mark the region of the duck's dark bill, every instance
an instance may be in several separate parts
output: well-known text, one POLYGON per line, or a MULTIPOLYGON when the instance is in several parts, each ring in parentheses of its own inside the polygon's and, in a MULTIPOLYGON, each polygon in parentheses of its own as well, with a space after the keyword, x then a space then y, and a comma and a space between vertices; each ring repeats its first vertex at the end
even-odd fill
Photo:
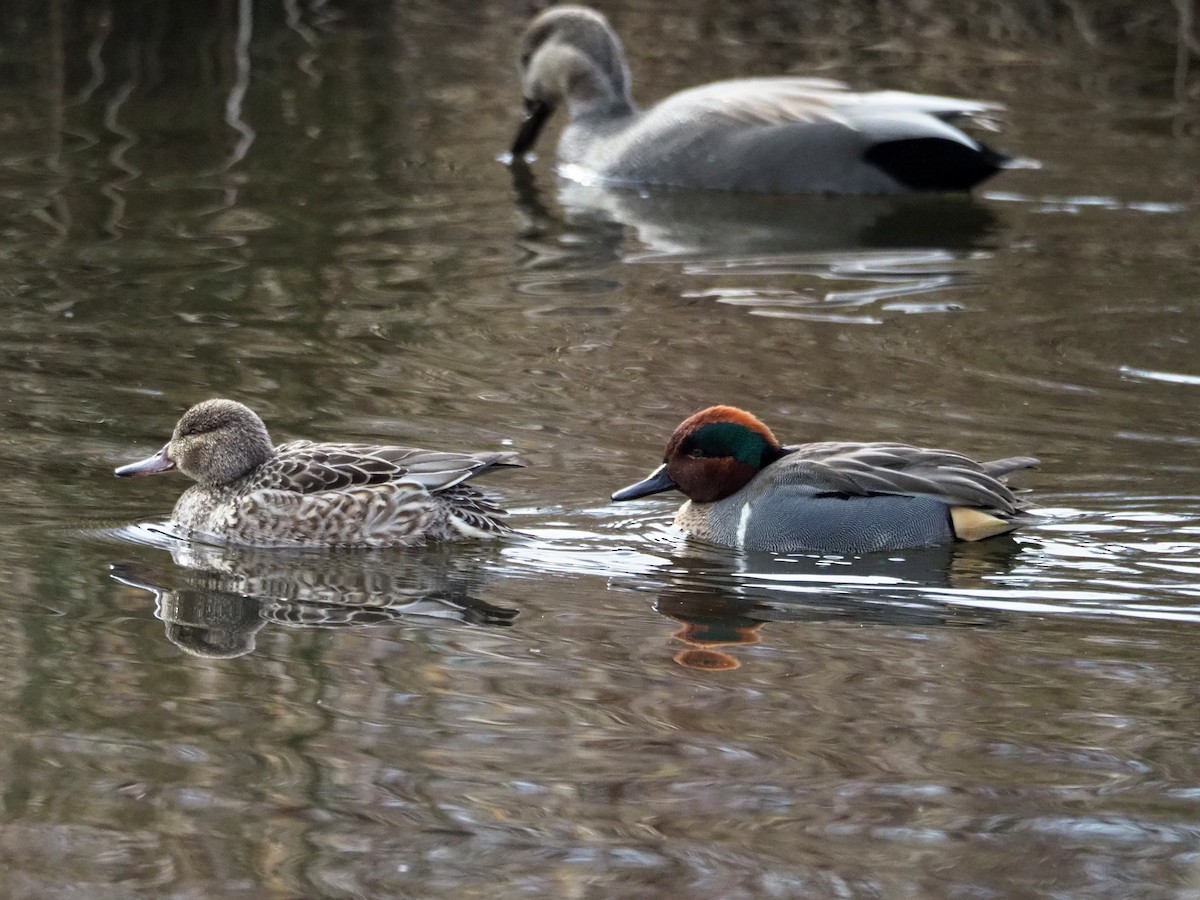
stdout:
POLYGON ((120 467, 115 470, 115 475, 119 477, 149 475, 169 471, 175 469, 175 463, 168 457, 168 446, 164 446, 159 452, 143 460, 120 467))
POLYGON ((665 463, 644 480, 624 488, 612 494, 611 500, 616 502, 634 499, 678 488, 667 472, 667 467, 665 463))
POLYGON ((525 100, 526 115, 519 128, 511 149, 512 161, 517 162, 523 159, 528 152, 532 149, 547 119, 552 111, 552 107, 544 102, 525 100))

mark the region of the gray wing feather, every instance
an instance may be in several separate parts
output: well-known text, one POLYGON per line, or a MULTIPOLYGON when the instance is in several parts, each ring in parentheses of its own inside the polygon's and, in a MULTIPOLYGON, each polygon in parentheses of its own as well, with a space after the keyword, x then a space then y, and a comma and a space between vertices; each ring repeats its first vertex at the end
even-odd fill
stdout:
POLYGON ((294 441, 278 447, 276 457, 259 476, 260 488, 283 490, 306 494, 388 484, 409 485, 432 493, 446 490, 493 468, 522 466, 514 452, 459 453, 359 444, 321 444, 305 441, 294 441))
POLYGON ((680 92, 666 99, 651 110, 652 114, 667 116, 701 116, 749 125, 774 125, 799 122, 834 121, 845 122, 856 119, 880 119, 892 116, 902 118, 916 114, 927 115, 942 121, 993 114, 1003 109, 1001 104, 950 97, 897 91, 854 92, 844 83, 824 79, 783 77, 740 79, 711 83, 680 92))
POLYGON ((718 82, 686 90, 668 98, 649 111, 644 124, 676 120, 687 120, 693 133, 700 122, 721 130, 730 126, 769 127, 796 124, 833 123, 871 136, 872 140, 889 140, 904 137, 928 136, 973 143, 947 122, 956 120, 990 116, 1004 109, 1001 104, 897 91, 854 92, 842 83, 820 79, 790 78, 758 78, 718 82))
POLYGON ((1029 457, 1011 457, 1003 459, 982 463, 984 470, 990 475, 996 478, 1000 478, 1015 471, 1038 466, 1041 462, 1037 458, 1029 457))
POLYGON ((1018 457, 982 464, 954 451, 920 448, 899 444, 865 444, 826 442, 789 447, 793 452, 778 463, 781 467, 778 477, 790 483, 802 483, 814 493, 838 493, 854 496, 887 494, 930 497, 950 504, 994 509, 1007 514, 1018 512, 1016 497, 998 476, 1037 464, 1033 458, 1018 457))

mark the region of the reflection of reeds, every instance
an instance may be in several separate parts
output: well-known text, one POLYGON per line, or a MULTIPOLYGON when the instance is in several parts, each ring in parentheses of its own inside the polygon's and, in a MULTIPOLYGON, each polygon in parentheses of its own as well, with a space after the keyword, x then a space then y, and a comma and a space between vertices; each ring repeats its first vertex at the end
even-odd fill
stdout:
POLYGON ((980 73, 997 66, 1022 68, 1044 80, 1072 81, 1071 75, 1045 80, 1043 67, 1048 63, 1067 69, 1090 92, 1115 95, 1127 90, 1134 74, 1160 73, 1162 84, 1180 104, 1200 94, 1192 60, 1200 54, 1200 36, 1192 0, 1152 0, 1148 2, 1085 3, 1080 0, 975 0, 951 5, 909 0, 803 3, 779 0, 753 3, 707 2, 699 11, 691 4, 664 13, 659 3, 611 13, 629 48, 635 71, 650 79, 680 67, 682 83, 695 83, 687 74, 686 60, 694 61, 696 38, 732 45, 731 56, 743 59, 739 70, 768 74, 772 65, 801 74, 826 71, 848 78, 867 60, 903 67, 907 79, 924 82, 924 90, 943 81, 956 90, 955 81, 964 75, 968 91, 987 87, 985 82, 1012 80, 1013 74, 980 73))
MULTIPOLYGON (((1123 53, 1142 48, 1183 45, 1194 55, 1200 53, 1200 40, 1194 32, 1194 18, 1190 0, 1161 0, 1094 3, 1066 0, 978 0, 949 4, 930 3, 926 0, 893 0, 879 4, 868 0, 799 4, 784 0, 773 2, 730 4, 710 1, 696 17, 700 34, 743 34, 764 39, 836 48, 884 41, 891 47, 913 46, 956 39, 997 48, 1008 45, 1032 49, 1032 45, 1080 46, 1123 53)), ((618 15, 624 32, 632 34, 640 17, 652 18, 661 10, 658 4, 642 13, 631 11, 618 15)), ((954 45, 937 44, 938 52, 953 52, 954 45)))
MULTIPOLYGON (((298 144, 350 161, 379 140, 367 133, 385 121, 398 151, 411 144, 415 134, 408 116, 419 96, 458 88, 464 55, 489 74, 508 71, 524 11, 493 3, 476 16, 469 31, 453 31, 452 17, 436 28, 461 40, 447 54, 422 53, 406 36, 436 27, 404 4, 325 4, 320 11, 293 2, 250 0, 212 5, 152 4, 121 0, 13 0, 0 23, 0 45, 14 74, 37 78, 37 100, 22 114, 41 133, 41 158, 61 179, 35 215, 63 235, 79 217, 63 191, 80 177, 79 139, 102 146, 110 179, 103 192, 111 206, 104 218, 111 233, 138 224, 130 182, 179 175, 199 176, 248 163, 272 171, 285 144, 293 155, 298 144), (381 53, 396 76, 378 83, 381 53), (164 125, 187 140, 162 141, 164 125), (266 135, 267 146, 250 153, 256 135, 266 135), (330 102, 341 111, 335 122, 326 115, 330 102)), ((870 61, 904 68, 904 85, 1004 96, 1023 78, 1052 89, 1054 82, 1072 80, 1103 96, 1130 90, 1134 72, 1171 92, 1179 106, 1198 95, 1192 59, 1200 54, 1194 0, 1085 3, 1082 0, 969 0, 961 4, 936 4, 926 0, 865 1, 796 4, 790 0, 755 0, 735 4, 626 1, 627 7, 608 10, 626 41, 636 71, 648 81, 694 83, 697 56, 714 43, 729 55, 728 75, 824 72, 850 78, 870 61), (1065 69, 1063 78, 1047 77, 1043 67, 1049 61, 1065 69)), ((317 180, 320 171, 293 159, 288 164, 317 180)), ((432 147, 438 139, 439 122, 429 121, 426 131, 432 147)), ((360 160, 386 170, 397 160, 360 160)))

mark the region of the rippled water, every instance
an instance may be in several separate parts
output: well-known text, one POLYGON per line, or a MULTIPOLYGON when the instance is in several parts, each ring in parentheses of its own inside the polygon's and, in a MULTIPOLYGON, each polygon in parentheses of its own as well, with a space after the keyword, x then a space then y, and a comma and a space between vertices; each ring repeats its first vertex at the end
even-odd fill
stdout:
POLYGON ((974 198, 755 198, 611 191, 555 179, 549 141, 531 171, 499 165, 520 113, 512 56, 527 10, 501 4, 264 2, 192 7, 18 2, 0 22, 0 194, 3 198, 0 459, 7 514, 0 523, 0 719, 4 734, 0 893, 10 897, 273 896, 1183 897, 1200 890, 1200 815, 1196 641, 1200 634, 1199 237, 1195 60, 1172 45, 1174 6, 1126 26, 1085 10, 1047 19, 981 3, 957 26, 922 7, 653 4, 632 0, 605 7, 627 38, 637 97, 647 101, 703 79, 790 71, 1002 101, 1011 109, 994 144, 1042 166, 1000 175, 974 198), (1032 453, 1043 466, 1019 477, 1041 517, 1010 540, 859 558, 747 555, 690 544, 671 529, 670 496, 611 506, 607 494, 649 471, 681 417, 715 401, 750 407, 787 440, 890 439, 949 446, 986 458, 1032 453), (276 438, 337 438, 463 449, 518 448, 530 468, 489 479, 523 534, 506 542, 388 553, 253 552, 185 543, 162 524, 183 484, 177 477, 117 482, 111 468, 157 449, 184 407, 214 394, 237 397, 261 412, 276 438))

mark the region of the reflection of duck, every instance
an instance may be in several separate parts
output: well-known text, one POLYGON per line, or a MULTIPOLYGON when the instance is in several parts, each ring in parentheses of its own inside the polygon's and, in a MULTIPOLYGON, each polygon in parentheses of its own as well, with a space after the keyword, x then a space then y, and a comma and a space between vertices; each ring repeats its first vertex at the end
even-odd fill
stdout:
POLYGON ((209 589, 180 588, 172 591, 150 580, 159 576, 145 574, 137 567, 115 563, 110 568, 111 577, 122 584, 152 593, 155 598, 155 615, 165 623, 167 639, 190 655, 215 659, 231 659, 251 653, 255 648, 255 636, 268 621, 261 615, 261 605, 258 600, 233 592, 209 589))
POLYGON ((645 112, 637 109, 630 96, 630 76, 621 43, 605 18, 591 9, 567 6, 546 10, 529 25, 521 45, 522 88, 527 114, 510 151, 516 160, 532 149, 545 122, 558 105, 567 105, 570 119, 557 148, 560 162, 580 170, 580 177, 627 184, 647 184, 754 192, 884 194, 918 191, 967 190, 1004 167, 1009 160, 949 124, 953 120, 987 116, 998 108, 995 104, 893 91, 857 93, 826 79, 760 78, 712 83, 673 95, 645 112))
POLYGON ((891 443, 822 442, 783 447, 763 422, 741 409, 717 405, 699 412, 680 423, 668 442, 663 464, 644 480, 613 493, 614 502, 677 489, 689 498, 676 515, 675 524, 700 540, 737 549, 788 552, 811 550, 858 553, 929 546, 956 541, 977 541, 1012 531, 1022 523, 1020 503, 1001 479, 1009 473, 1038 464, 1036 458, 1016 457, 981 463, 955 452, 891 443))
POLYGON ((504 510, 464 482, 492 469, 522 465, 513 452, 453 453, 394 447, 293 441, 274 448, 263 421, 243 403, 215 398, 193 406, 179 419, 169 443, 150 458, 116 469, 117 476, 148 475, 177 469, 198 482, 180 497, 171 516, 174 524, 233 543, 258 546, 391 547, 421 545, 428 539, 491 537, 510 531, 502 520, 504 510))
POLYGON ((723 671, 740 667, 741 663, 732 654, 716 648, 757 644, 760 639, 759 631, 765 623, 743 613, 754 613, 760 604, 739 604, 731 598, 718 595, 692 595, 660 598, 655 607, 657 611, 680 622, 682 626, 673 636, 686 645, 673 656, 675 662, 684 667, 706 671, 723 671))
POLYGON ((988 579, 1012 566, 1021 546, 1006 536, 983 544, 943 545, 884 556, 877 554, 848 559, 806 556, 723 556, 720 551, 674 558, 671 565, 672 583, 660 590, 654 609, 682 625, 672 636, 686 645, 673 656, 681 666, 707 671, 721 671, 740 667, 732 648, 760 643, 766 623, 800 623, 845 619, 864 624, 899 624, 908 627, 980 626, 1000 621, 1001 613, 919 600, 921 589, 964 590, 982 587, 988 579))
POLYGON ((990 209, 968 196, 838 197, 765 197, 697 191, 681 191, 650 195, 643 192, 562 182, 559 199, 569 220, 595 219, 621 222, 636 229, 639 240, 651 250, 655 258, 703 259, 718 254, 730 258, 788 255, 794 262, 820 264, 821 258, 804 259, 804 254, 838 253, 843 265, 852 265, 854 252, 896 251, 900 263, 933 250, 974 250, 995 228, 998 220, 990 209))
POLYGON ((771 316, 844 317, 850 309, 897 301, 908 311, 923 308, 922 296, 956 287, 969 279, 999 222, 991 209, 967 195, 906 195, 886 197, 783 197, 683 190, 653 194, 558 181, 560 211, 541 198, 535 178, 526 166, 511 170, 520 223, 519 245, 528 255, 524 268, 546 274, 545 284, 527 279, 523 291, 562 294, 567 277, 575 293, 612 289, 612 272, 603 269, 614 261, 682 264, 688 276, 709 277, 706 294, 740 306, 759 308, 771 316), (626 226, 635 230, 640 246, 626 235, 626 226), (770 276, 769 284, 757 284, 757 275, 770 276))
POLYGON ((415 618, 434 618, 471 625, 510 626, 519 611, 489 603, 470 595, 479 585, 479 567, 449 553, 405 552, 392 554, 348 553, 340 554, 209 546, 181 541, 171 549, 180 570, 169 577, 147 566, 113 565, 111 576, 121 583, 152 592, 156 599, 156 615, 166 623, 168 639, 190 654, 214 658, 229 658, 252 652, 257 632, 267 623, 312 627, 359 626, 401 622, 415 618))
POLYGON ((522 213, 524 234, 531 236, 565 226, 587 230, 589 237, 613 251, 622 237, 613 224, 631 226, 656 257, 744 257, 863 251, 966 251, 978 249, 999 223, 993 211, 971 197, 958 195, 842 196, 785 197, 683 190, 652 194, 632 189, 587 185, 560 179, 557 192, 565 220, 561 225, 542 197, 531 169, 515 166, 511 173, 518 210, 522 213))
POLYGON ((573 272, 602 267, 619 259, 625 235, 622 223, 615 222, 601 211, 578 210, 563 221, 556 210, 546 203, 531 170, 523 165, 511 169, 514 196, 518 217, 518 241, 521 248, 529 257, 523 267, 530 269, 558 269, 573 272))

